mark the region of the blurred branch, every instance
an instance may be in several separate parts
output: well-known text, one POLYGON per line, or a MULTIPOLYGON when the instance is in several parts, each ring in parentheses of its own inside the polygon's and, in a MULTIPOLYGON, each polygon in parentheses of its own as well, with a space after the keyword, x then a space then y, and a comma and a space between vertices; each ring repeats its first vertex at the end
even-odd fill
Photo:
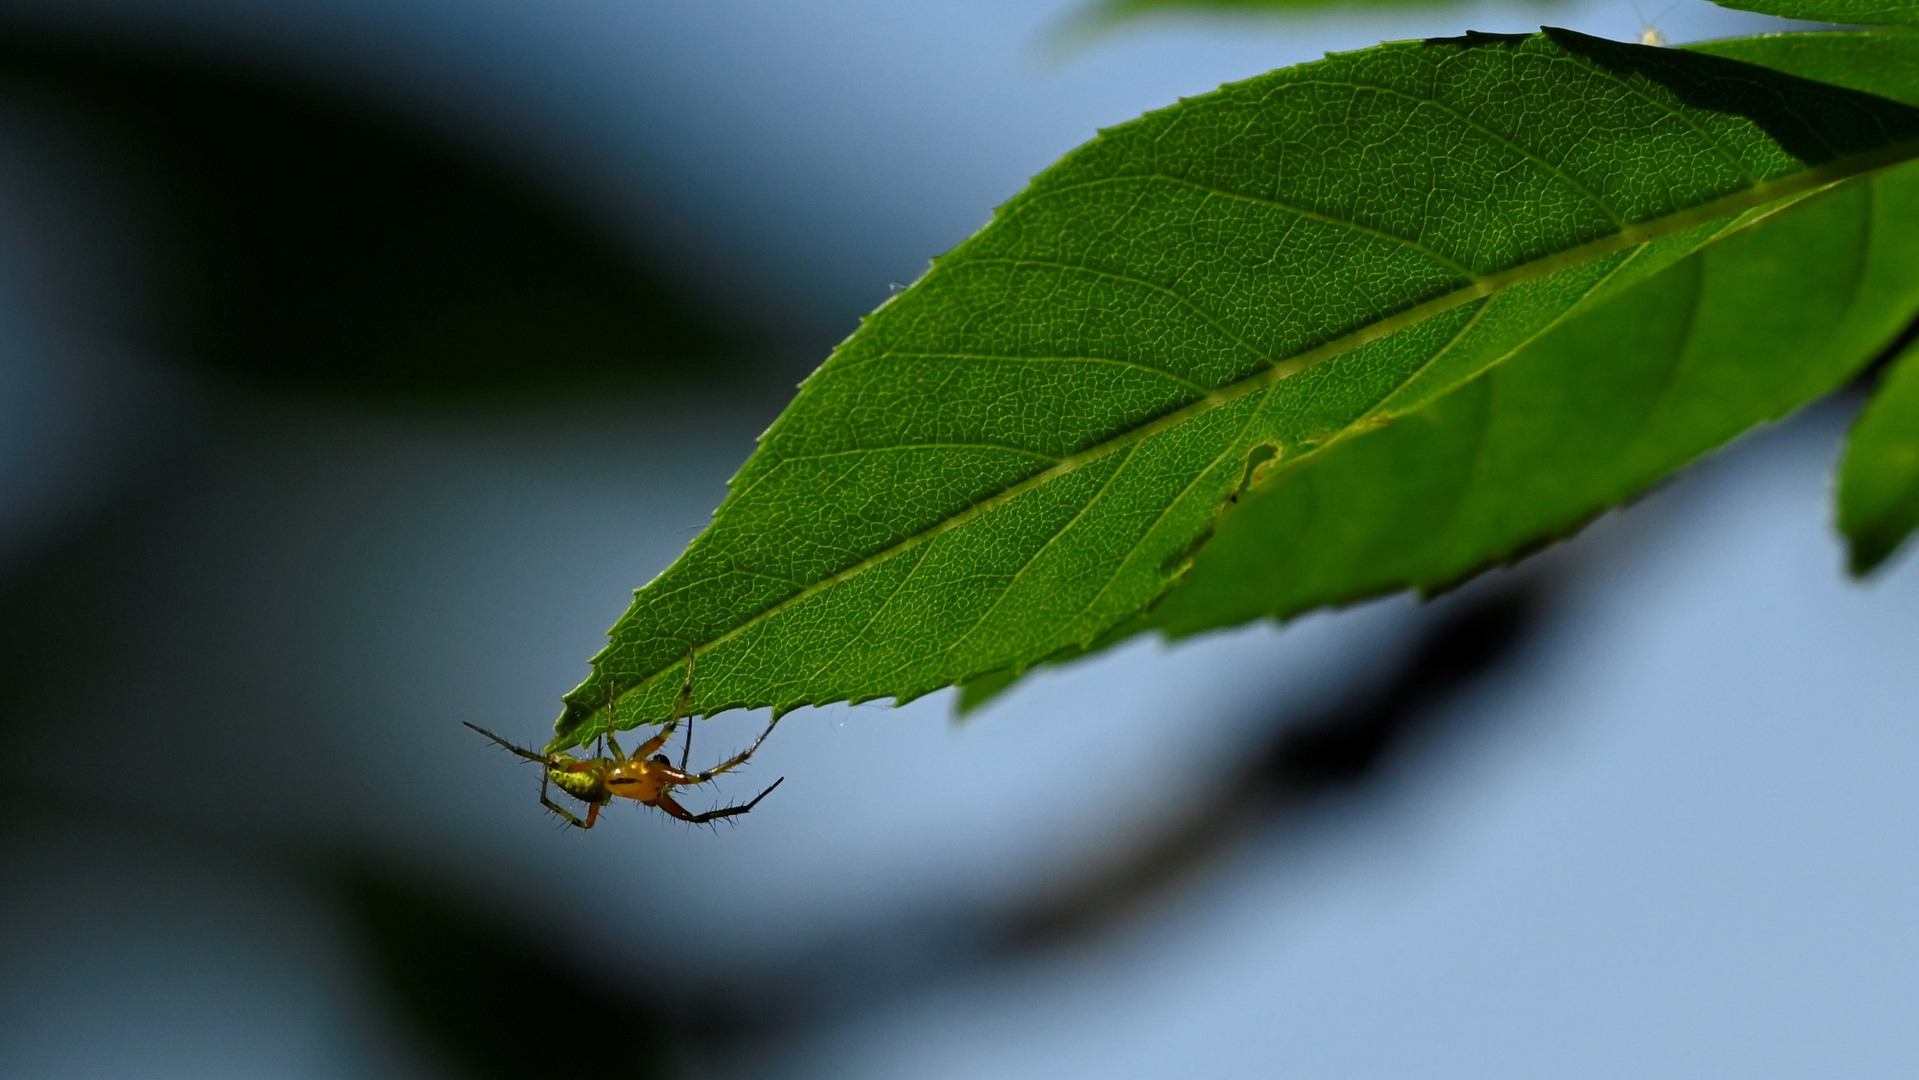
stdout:
POLYGON ((156 278, 170 288, 160 344, 174 359, 231 376, 337 395, 433 399, 486 397, 704 372, 743 345, 740 314, 679 288, 670 271, 612 243, 598 227, 522 177, 421 126, 271 75, 223 66, 161 49, 0 29, 0 95, 77 114, 134 162, 141 182, 167 215, 156 278))
MULTIPOLYGON (((1309 16, 1333 10, 1350 11, 1396 11, 1457 6, 1466 0, 1090 0, 1067 15, 1050 34, 1055 44, 1068 47, 1087 44, 1122 25, 1148 20, 1255 19, 1277 24, 1288 17, 1309 16)), ((1543 5, 1552 0, 1534 0, 1543 5)))
POLYGON ((546 948, 502 922, 486 918, 420 884, 362 863, 342 872, 337 882, 366 948, 367 957, 393 1008, 389 1014, 462 1075, 480 1080, 519 1080, 565 1074, 609 1079, 669 1076, 680 1048, 656 1006, 629 988, 634 983, 662 993, 672 980, 669 970, 635 972, 623 993, 606 972, 580 972, 561 959, 575 950, 546 948))
POLYGON ((1267 746, 1250 750, 1244 769, 1224 779, 1205 801, 1132 848, 1119 861, 1093 872, 1007 920, 1003 945, 1018 950, 1082 940, 1124 921, 1177 886, 1201 874, 1239 841, 1330 798, 1360 792, 1380 782, 1390 763, 1412 743, 1459 713, 1451 708, 1463 695, 1516 664, 1541 620, 1550 592, 1543 574, 1505 576, 1454 596, 1454 609, 1429 627, 1392 670, 1312 716, 1275 718, 1267 746))

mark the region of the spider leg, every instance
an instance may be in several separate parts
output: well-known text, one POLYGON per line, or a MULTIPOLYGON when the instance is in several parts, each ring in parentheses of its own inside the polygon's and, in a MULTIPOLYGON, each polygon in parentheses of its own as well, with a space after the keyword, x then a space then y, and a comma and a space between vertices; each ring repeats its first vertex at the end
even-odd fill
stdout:
POLYGON ((670 738, 673 733, 675 725, 670 724, 662 729, 660 733, 649 739, 639 747, 629 760, 644 759, 659 750, 670 738))
POLYGON ((469 722, 461 721, 464 725, 486 737, 507 750, 523 758, 544 764, 546 759, 540 755, 511 743, 498 735, 469 722))
POLYGON ((695 814, 688 811, 667 794, 662 793, 653 804, 674 817, 687 822, 697 824, 746 813, 753 809, 763 798, 783 782, 782 777, 746 803, 695 814))
POLYGON ((570 825, 584 829, 592 829, 600 804, 590 804, 588 816, 584 821, 543 794, 540 800, 543 806, 560 816, 570 825))
POLYGON ((619 694, 617 687, 609 684, 607 711, 608 717, 607 726, 602 734, 603 740, 612 748, 615 762, 625 760, 625 755, 620 749, 613 733, 617 722, 617 709, 619 694))
POLYGON ((752 756, 771 733, 781 718, 776 715, 756 740, 746 749, 732 758, 713 768, 699 773, 689 774, 680 769, 662 768, 663 773, 669 781, 677 785, 688 785, 704 783, 719 775, 729 771, 744 763, 752 756))
POLYGON ((690 753, 690 746, 693 724, 686 716, 691 700, 697 652, 690 649, 687 660, 685 681, 676 699, 672 717, 666 729, 669 733, 682 719, 687 719, 687 732, 679 768, 684 773, 690 753))
POLYGON ((548 782, 543 775, 540 797, 542 805, 560 816, 572 825, 584 829, 589 829, 593 826, 599 808, 599 804, 590 804, 588 816, 584 821, 549 798, 548 793, 548 782))
MULTIPOLYGON (((658 751, 673 735, 685 714, 691 696, 693 659, 689 653, 687 681, 677 697, 672 716, 661 728, 659 734, 643 742, 631 756, 627 755, 618 744, 616 736, 618 693, 610 688, 607 708, 608 725, 601 735, 606 745, 613 753, 613 760, 617 763, 646 758, 658 751)), ((690 743, 691 728, 689 723, 688 738, 690 743)))
POLYGON ((656 752, 668 741, 677 725, 677 721, 665 726, 659 734, 643 742, 631 757, 624 753, 610 728, 605 733, 605 738, 614 755, 614 762, 619 763, 634 759, 642 759, 656 752))

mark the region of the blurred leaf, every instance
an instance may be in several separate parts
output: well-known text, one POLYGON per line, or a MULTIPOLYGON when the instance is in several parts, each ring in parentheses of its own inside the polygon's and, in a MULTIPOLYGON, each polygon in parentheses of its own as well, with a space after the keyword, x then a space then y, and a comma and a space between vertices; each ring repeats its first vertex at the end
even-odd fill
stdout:
POLYGON ((1714 0, 1722 6, 1790 18, 1818 22, 1858 25, 1884 25, 1919 24, 1919 4, 1905 0, 1714 0))
POLYGON ((1086 6, 1072 16, 1068 27, 1093 30, 1149 16, 1187 14, 1204 15, 1278 15, 1313 12, 1334 8, 1362 8, 1395 9, 1444 6, 1463 2, 1463 0, 1099 0, 1086 6))
POLYGON ((723 315, 607 239, 603 227, 574 213, 534 185, 422 126, 268 75, 129 46, 18 36, 0 37, 0 90, 72 102, 130 151, 157 202, 170 214, 175 264, 161 268, 177 308, 168 348, 180 359, 227 374, 331 394, 438 399, 506 395, 699 372, 724 360, 739 341, 723 315))
POLYGON ((1919 111, 1719 58, 1551 32, 1389 44, 1253 78, 1108 131, 1039 177, 983 230, 870 317, 806 384, 739 475, 710 528, 635 600, 557 725, 556 748, 584 741, 603 727, 616 688, 622 725, 665 718, 698 650, 694 711, 913 696, 1083 648, 1147 608, 1178 580, 1222 509, 1243 486, 1444 396, 1564 319, 1811 191, 1919 153, 1919 111))
MULTIPOLYGON (((362 868, 348 873, 343 881, 351 913, 394 1008, 394 1014, 462 1076, 488 1080, 533 1080, 558 1074, 635 1079, 668 1075, 666 1058, 674 1051, 670 1033, 644 1001, 613 992, 605 979, 590 978, 556 959, 555 953, 510 928, 475 916, 427 889, 382 872, 362 868)), ((665 983, 667 973, 651 972, 644 984, 665 983)))
POLYGON ((1919 358, 1919 349, 1909 347, 1887 372, 1876 393, 1862 413, 1850 437, 1840 476, 1838 524, 1851 541, 1850 562, 1853 573, 1864 575, 1892 554, 1919 523, 1919 358))

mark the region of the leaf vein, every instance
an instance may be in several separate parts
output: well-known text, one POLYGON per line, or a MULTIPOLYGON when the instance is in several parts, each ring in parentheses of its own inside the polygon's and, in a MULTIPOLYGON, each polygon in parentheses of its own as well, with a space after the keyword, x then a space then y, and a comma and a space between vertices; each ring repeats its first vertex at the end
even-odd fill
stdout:
POLYGON ((1210 392, 1211 388, 1160 368, 1142 362, 1111 357, 1075 355, 1054 355, 1040 356, 948 351, 926 351, 888 350, 882 353, 837 367, 833 373, 837 375, 856 368, 895 358, 937 360, 942 359, 972 360, 993 362, 1106 364, 1130 368, 1160 376, 1203 394, 1210 392))
POLYGON ((1605 199, 1563 168, 1517 140, 1481 123, 1450 103, 1437 98, 1414 95, 1390 86, 1347 80, 1315 79, 1296 81, 1276 90, 1305 85, 1340 86, 1356 89, 1369 89, 1417 103, 1428 104, 1450 114, 1466 125, 1513 150, 1551 173, 1588 200, 1617 226, 1626 225, 1626 219, 1605 199))
POLYGON ((1468 279, 1476 276, 1468 266, 1419 240, 1353 220, 1285 201, 1275 196, 1253 195, 1162 172, 1139 172, 1060 185, 1035 194, 1034 198, 1012 212, 1017 214, 1050 198, 1081 189, 1136 182, 1141 180, 1165 182, 1189 187, 1213 196, 1276 208, 1303 218, 1350 229, 1357 232, 1391 241, 1430 257, 1468 279))
POLYGON ((1011 593, 1013 589, 1030 567, 1101 500, 1124 469, 1138 446, 1126 448, 1126 457, 1116 464, 1106 479, 1077 512, 1024 559, 989 606, 960 637, 933 655, 954 652, 985 623, 1011 593))
POLYGON ((966 260, 964 265, 1005 265, 1015 267, 1042 267, 1089 274, 1140 286, 1162 293, 1185 307, 1246 351, 1273 364, 1279 363, 1279 358, 1243 339, 1216 316, 1195 301, 1169 286, 1143 278, 1089 265, 1056 260, 1009 257, 974 257, 966 260))
POLYGON ((783 465, 800 462, 826 460, 842 457, 896 452, 900 451, 977 449, 1003 451, 1034 457, 1049 462, 1059 462, 1060 458, 1043 452, 1020 447, 996 443, 934 442, 923 442, 852 448, 806 454, 781 454, 774 464, 783 465))

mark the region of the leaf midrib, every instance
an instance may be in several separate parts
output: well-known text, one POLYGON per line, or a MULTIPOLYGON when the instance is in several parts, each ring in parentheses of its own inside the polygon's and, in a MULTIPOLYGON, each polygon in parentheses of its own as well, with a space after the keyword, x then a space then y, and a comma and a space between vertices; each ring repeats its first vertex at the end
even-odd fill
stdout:
MULTIPOLYGON (((1133 445, 1331 359, 1457 307, 1595 259, 1669 237, 1690 228, 1797 195, 1805 195, 1919 157, 1919 139, 1912 139, 1802 170, 1776 180, 1759 182, 1726 196, 1649 221, 1631 224, 1598 239, 1475 278, 1464 286, 1375 321, 1292 357, 1278 359, 1230 334, 1236 343, 1269 361, 1268 368, 1214 390, 1198 400, 1062 458, 1056 463, 765 607, 719 635, 689 648, 692 657, 728 642, 783 612, 888 560, 974 520, 1025 493, 1133 445)), ((685 656, 635 681, 618 696, 623 698, 684 664, 685 656)), ((1321 451, 1364 425, 1352 424, 1311 449, 1321 451)))

